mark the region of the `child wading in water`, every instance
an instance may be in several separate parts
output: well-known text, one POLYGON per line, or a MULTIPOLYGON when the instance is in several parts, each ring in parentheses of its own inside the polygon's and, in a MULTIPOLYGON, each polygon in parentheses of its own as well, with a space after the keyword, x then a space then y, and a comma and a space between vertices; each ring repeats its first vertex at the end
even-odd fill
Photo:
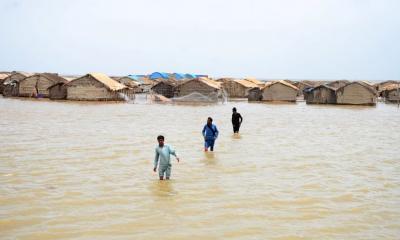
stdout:
POLYGON ((164 136, 160 135, 157 138, 159 144, 158 145, 155 149, 155 153, 154 166, 153 171, 156 172, 158 164, 159 166, 159 176, 160 180, 164 180, 164 173, 167 181, 170 179, 171 171, 170 155, 174 155, 176 159, 178 162, 180 161, 174 149, 168 145, 164 144, 164 136))

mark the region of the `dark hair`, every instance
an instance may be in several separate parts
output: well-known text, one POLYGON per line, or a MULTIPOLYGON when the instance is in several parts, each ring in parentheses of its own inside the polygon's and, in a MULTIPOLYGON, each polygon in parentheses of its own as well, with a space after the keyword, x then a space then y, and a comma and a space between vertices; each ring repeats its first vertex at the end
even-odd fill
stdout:
POLYGON ((212 123, 213 119, 210 117, 208 117, 208 121, 209 119, 212 123))
POLYGON ((164 136, 160 135, 157 137, 157 140, 164 140, 164 136))
POLYGON ((235 106, 232 110, 236 112, 237 110, 235 106))

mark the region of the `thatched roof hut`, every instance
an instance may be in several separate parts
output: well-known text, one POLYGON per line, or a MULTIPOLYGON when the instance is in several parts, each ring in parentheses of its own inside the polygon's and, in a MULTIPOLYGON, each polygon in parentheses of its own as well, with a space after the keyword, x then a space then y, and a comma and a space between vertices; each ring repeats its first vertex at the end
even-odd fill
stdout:
POLYGON ((262 93, 262 100, 265 101, 284 101, 295 102, 298 90, 299 89, 295 86, 282 80, 279 81, 269 82, 261 89, 262 93))
POLYGON ((320 85, 307 91, 305 95, 304 94, 305 98, 307 104, 336 104, 336 93, 335 91, 336 89, 327 85, 320 85))
POLYGON ((10 83, 14 83, 13 84, 16 82, 18 83, 23 79, 27 77, 32 75, 32 74, 24 72, 13 72, 7 76, 1 81, 0 82, 0 93, 3 93, 3 91, 6 85, 10 83))
POLYGON ((20 81, 19 86, 19 96, 24 97, 38 96, 43 97, 49 97, 49 87, 57 83, 67 83, 67 80, 63 78, 57 74, 49 73, 39 73, 25 78, 20 81))
POLYGON ((106 75, 101 73, 89 73, 66 84, 67 90, 67 99, 70 100, 106 101, 117 101, 124 100, 124 96, 120 94, 128 88, 124 85, 112 79, 106 75))
POLYGON ((218 98, 222 93, 222 91, 221 84, 215 81, 211 80, 210 79, 201 77, 202 78, 197 78, 186 81, 183 82, 176 87, 176 90, 177 96, 181 97, 196 93, 206 96, 213 99, 213 100, 217 100, 218 98))
POLYGON ((152 91, 157 94, 170 98, 174 97, 175 87, 177 85, 175 81, 160 81, 151 88, 152 91))
POLYGON ((358 82, 353 82, 349 83, 344 86, 343 86, 336 91, 337 100, 337 104, 363 105, 375 105, 377 93, 374 88, 370 85, 362 81, 356 81, 358 82))
POLYGON ((400 87, 400 83, 396 83, 398 84, 394 84, 386 85, 385 89, 384 87, 381 92, 383 97, 384 97, 386 101, 391 102, 396 102, 400 100, 400 94, 399 96, 400 87))
POLYGON ((262 99, 262 92, 260 88, 259 87, 255 87, 251 89, 248 92, 248 101, 261 101, 262 99))
POLYGON ((222 87, 230 98, 244 98, 248 96, 248 91, 253 88, 258 87, 258 85, 252 82, 245 80, 228 80, 230 81, 226 81, 221 84, 222 87))

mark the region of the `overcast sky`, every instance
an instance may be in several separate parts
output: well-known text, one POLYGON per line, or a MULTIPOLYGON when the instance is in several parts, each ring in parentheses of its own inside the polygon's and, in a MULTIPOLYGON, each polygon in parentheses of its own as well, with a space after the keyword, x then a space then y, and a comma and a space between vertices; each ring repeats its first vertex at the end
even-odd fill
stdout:
POLYGON ((158 71, 208 74, 212 76, 254 77, 270 79, 400 79, 400 1, 396 0, 245 0, 240 1, 230 0, 145 0, 141 1, 117 0, 110 1, 100 0, 0 0, 0 71, 21 70, 31 72, 58 72, 64 74, 83 74, 89 72, 101 72, 111 75, 142 74, 158 71))

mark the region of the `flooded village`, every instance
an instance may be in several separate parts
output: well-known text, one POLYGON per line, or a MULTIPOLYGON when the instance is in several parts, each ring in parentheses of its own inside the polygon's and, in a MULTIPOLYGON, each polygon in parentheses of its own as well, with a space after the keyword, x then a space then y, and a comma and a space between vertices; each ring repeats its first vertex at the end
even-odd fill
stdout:
POLYGON ((215 78, 203 75, 156 72, 146 75, 109 76, 102 73, 91 73, 81 76, 63 76, 56 73, 29 73, 18 71, 0 73, 0 93, 5 97, 48 98, 52 100, 89 101, 126 101, 133 100, 139 94, 148 94, 151 100, 160 102, 185 101, 218 102, 219 99, 246 99, 252 102, 289 102, 304 101, 308 104, 374 105, 379 101, 396 104, 399 100, 399 93, 400 81, 390 80, 378 82, 339 80, 321 80, 315 81, 307 80, 295 81, 287 79, 283 80, 260 80, 253 78, 215 78))

